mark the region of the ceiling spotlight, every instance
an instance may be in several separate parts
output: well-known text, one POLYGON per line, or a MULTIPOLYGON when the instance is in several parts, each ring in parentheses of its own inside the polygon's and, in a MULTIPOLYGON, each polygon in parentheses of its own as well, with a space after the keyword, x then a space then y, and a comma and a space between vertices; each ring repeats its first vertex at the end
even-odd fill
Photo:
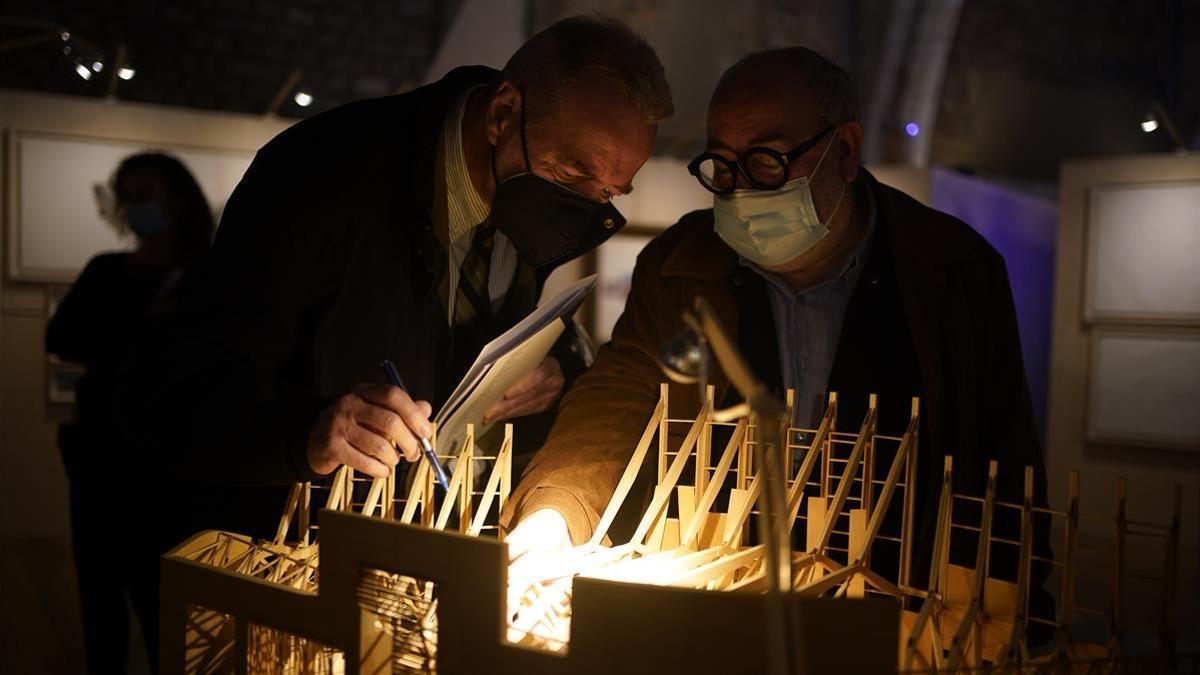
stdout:
POLYGON ((69 40, 71 36, 70 32, 64 31, 60 33, 60 39, 65 42, 69 40))
POLYGON ((297 105, 301 107, 307 107, 313 103, 313 97, 310 93, 303 91, 299 91, 294 95, 294 100, 297 105))
POLYGON ((103 63, 98 60, 92 63, 92 70, 97 73, 101 72, 103 69, 103 63))
POLYGON ((126 81, 130 80, 134 78, 136 74, 136 70, 131 67, 123 67, 119 68, 117 73, 119 78, 126 81))
POLYGON ((1142 131, 1146 133, 1151 133, 1158 129, 1159 125, 1159 117, 1158 113, 1159 105, 1156 101, 1149 108, 1140 124, 1142 131))
POLYGON ((1142 131, 1149 134, 1161 128, 1171 140, 1177 151, 1185 151, 1188 147, 1173 121, 1171 116, 1160 101, 1153 101, 1140 124, 1142 131))
POLYGON ((75 65, 75 72, 84 80, 90 80, 92 75, 92 71, 86 66, 81 63, 75 65))

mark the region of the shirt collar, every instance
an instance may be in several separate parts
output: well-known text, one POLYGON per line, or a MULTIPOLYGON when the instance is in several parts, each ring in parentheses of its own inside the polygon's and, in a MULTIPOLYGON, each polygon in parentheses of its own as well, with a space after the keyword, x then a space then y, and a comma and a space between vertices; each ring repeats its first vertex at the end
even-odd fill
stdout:
POLYGON ((445 168, 449 238, 451 242, 470 238, 476 226, 488 218, 491 209, 476 190, 470 178, 462 142, 462 128, 467 102, 471 94, 482 85, 477 85, 464 91, 448 112, 447 122, 444 126, 445 168))

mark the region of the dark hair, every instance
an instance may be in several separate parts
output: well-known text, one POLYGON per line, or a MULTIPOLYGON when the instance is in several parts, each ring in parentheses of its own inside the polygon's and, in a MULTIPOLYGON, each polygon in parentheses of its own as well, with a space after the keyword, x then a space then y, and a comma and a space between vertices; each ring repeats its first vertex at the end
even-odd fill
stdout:
POLYGON ((575 16, 560 20, 532 37, 513 54, 501 73, 501 78, 527 85, 546 98, 555 102, 565 86, 589 74, 597 75, 615 86, 626 100, 637 108, 646 122, 656 122, 673 115, 672 95, 662 64, 653 48, 627 25, 615 19, 598 14, 594 16, 575 16))
POLYGON ((212 213, 205 197, 194 176, 179 159, 160 150, 131 155, 122 160, 112 177, 111 184, 118 205, 125 205, 130 197, 122 192, 127 180, 134 175, 145 174, 153 176, 160 180, 165 195, 163 207, 172 221, 174 229, 174 253, 178 264, 187 265, 205 253, 211 245, 215 227, 212 213))
POLYGON ((859 104, 854 85, 847 71, 832 60, 816 51, 800 46, 760 50, 745 56, 727 70, 722 76, 717 86, 718 92, 746 73, 754 73, 770 68, 785 68, 788 73, 797 77, 806 87, 813 97, 818 114, 827 124, 839 124, 859 119, 859 104))

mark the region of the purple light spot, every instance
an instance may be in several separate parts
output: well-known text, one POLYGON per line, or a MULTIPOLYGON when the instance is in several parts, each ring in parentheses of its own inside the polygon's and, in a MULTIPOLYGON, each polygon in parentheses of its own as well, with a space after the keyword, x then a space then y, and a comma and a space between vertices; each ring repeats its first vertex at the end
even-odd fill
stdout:
POLYGON ((920 129, 919 125, 914 122, 908 122, 905 126, 905 131, 908 136, 912 137, 916 137, 920 133, 920 129))

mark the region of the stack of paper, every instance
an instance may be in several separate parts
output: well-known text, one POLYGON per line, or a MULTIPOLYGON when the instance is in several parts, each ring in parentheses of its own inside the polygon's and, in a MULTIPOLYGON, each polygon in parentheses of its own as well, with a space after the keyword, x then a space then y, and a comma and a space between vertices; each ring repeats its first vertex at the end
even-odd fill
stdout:
POLYGON ((435 418, 437 426, 437 446, 441 455, 456 454, 465 437, 466 425, 474 422, 477 439, 487 430, 482 422, 484 413, 495 403, 503 398, 505 391, 540 364, 565 328, 567 320, 595 285, 597 275, 591 275, 573 284, 553 298, 543 303, 528 316, 510 329, 487 344, 435 418))

